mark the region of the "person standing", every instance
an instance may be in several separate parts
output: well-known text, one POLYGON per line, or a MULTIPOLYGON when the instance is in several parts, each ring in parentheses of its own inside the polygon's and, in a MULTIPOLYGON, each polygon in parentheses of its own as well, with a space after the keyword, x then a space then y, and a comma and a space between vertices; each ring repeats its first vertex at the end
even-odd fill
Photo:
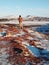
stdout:
POLYGON ((23 26, 22 21, 23 23, 23 19, 20 14, 18 19, 19 23, 20 29, 22 31, 23 30, 23 26))

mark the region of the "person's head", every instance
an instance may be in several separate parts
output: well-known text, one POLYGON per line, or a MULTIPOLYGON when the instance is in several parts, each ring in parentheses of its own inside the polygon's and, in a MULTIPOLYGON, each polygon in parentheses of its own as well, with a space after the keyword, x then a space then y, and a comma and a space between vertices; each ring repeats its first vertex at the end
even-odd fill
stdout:
POLYGON ((21 15, 18 16, 21 17, 21 15))

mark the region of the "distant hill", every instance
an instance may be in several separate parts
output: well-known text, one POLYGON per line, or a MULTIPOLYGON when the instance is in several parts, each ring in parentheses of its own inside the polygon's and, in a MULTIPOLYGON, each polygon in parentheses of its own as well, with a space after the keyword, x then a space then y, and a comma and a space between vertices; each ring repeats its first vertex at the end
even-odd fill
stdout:
POLYGON ((37 21, 49 21, 49 18, 48 17, 44 17, 34 16, 28 15, 27 17, 26 15, 27 20, 32 21, 36 20, 37 21))
MULTIPOLYGON (((34 16, 28 15, 25 17, 23 17, 23 20, 26 21, 49 21, 49 18, 48 17, 44 17, 34 16)), ((0 18, 0 21, 6 21, 15 20, 19 19, 17 18, 19 17, 13 15, 7 16, 6 17, 0 18)))

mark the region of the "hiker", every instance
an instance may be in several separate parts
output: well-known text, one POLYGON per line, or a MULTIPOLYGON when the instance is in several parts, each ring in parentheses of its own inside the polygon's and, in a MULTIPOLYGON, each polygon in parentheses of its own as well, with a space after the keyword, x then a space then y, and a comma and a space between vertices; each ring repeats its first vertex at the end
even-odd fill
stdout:
POLYGON ((20 14, 18 19, 19 23, 20 29, 22 32, 23 26, 22 21, 23 23, 23 19, 20 14))

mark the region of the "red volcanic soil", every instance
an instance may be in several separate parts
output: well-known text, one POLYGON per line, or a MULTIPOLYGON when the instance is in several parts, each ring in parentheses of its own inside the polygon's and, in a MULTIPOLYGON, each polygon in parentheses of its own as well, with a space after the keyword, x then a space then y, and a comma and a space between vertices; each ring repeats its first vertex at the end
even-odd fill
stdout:
POLYGON ((15 33, 19 33, 19 30, 17 28, 13 27, 9 27, 8 30, 14 32, 15 33))

